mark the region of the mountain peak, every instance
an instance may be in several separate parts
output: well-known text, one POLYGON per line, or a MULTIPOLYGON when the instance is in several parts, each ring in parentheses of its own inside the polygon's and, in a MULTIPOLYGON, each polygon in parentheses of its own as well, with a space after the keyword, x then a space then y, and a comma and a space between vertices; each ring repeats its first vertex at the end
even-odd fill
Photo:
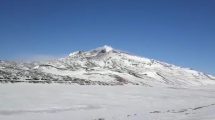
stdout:
POLYGON ((105 45, 96 49, 96 50, 105 51, 103 52, 108 52, 113 51, 113 48, 111 46, 105 45))
POLYGON ((47 82, 48 83, 52 82, 55 83, 71 83, 83 85, 96 85, 94 84, 103 85, 122 85, 127 84, 138 85, 157 86, 165 85, 172 86, 172 85, 176 86, 199 85, 215 84, 215 77, 196 71, 183 68, 162 62, 142 57, 135 56, 113 48, 107 45, 91 50, 87 51, 77 51, 72 53, 67 57, 59 60, 55 60, 46 62, 31 63, 21 64, 22 63, 4 62, 0 61, 0 81, 7 82, 26 82, 35 83, 39 82, 43 83, 47 82))

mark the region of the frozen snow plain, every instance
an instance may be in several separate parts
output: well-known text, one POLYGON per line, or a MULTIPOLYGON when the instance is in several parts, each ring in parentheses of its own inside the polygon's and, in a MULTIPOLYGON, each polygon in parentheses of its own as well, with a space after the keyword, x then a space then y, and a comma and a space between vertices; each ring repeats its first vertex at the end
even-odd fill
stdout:
POLYGON ((160 87, 132 86, 84 86, 60 84, 34 84, 19 83, 15 84, 0 84, 0 120, 215 120, 215 86, 213 85, 182 88, 160 87))

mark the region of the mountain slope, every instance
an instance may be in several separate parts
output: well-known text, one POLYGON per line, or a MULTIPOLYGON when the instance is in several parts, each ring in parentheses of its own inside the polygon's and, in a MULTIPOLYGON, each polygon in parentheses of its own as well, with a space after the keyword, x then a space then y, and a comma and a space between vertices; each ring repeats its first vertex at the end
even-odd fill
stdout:
POLYGON ((181 86, 215 84, 215 77, 199 72, 186 68, 182 68, 177 66, 154 60, 137 56, 131 55, 122 51, 114 49, 108 46, 104 46, 93 50, 87 51, 79 51, 71 53, 68 57, 56 60, 44 62, 21 63, 0 61, 0 82, 14 82, 53 83, 76 83, 82 85, 96 85, 94 84, 103 85, 119 85, 130 84, 135 85, 158 86, 165 85, 172 86, 181 86))

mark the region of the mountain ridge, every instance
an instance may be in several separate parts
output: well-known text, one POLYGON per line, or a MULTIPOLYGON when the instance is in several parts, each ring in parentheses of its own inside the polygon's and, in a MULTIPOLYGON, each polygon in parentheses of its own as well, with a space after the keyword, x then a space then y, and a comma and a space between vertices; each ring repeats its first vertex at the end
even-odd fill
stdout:
POLYGON ((66 57, 61 59, 42 62, 20 63, 14 62, 0 61, 0 80, 2 83, 13 82, 47 83, 64 83, 84 85, 135 85, 158 86, 193 86, 200 85, 215 84, 215 77, 207 74, 186 68, 181 67, 159 61, 130 54, 126 52, 119 50, 115 49, 110 46, 105 45, 105 46, 97 48, 92 50, 86 51, 78 51, 71 53, 66 57))

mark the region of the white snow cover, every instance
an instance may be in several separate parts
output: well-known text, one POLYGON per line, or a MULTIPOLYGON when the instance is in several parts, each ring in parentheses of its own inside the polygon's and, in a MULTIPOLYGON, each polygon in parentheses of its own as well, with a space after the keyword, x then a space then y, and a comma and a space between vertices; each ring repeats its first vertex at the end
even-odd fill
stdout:
POLYGON ((58 60, 54 60, 46 62, 42 62, 26 64, 20 64, 12 62, 0 62, 0 72, 4 73, 7 78, 13 79, 17 77, 20 79, 30 78, 41 78, 45 76, 52 81, 54 77, 55 81, 61 80, 65 77, 69 77, 75 79, 80 79, 84 80, 91 85, 92 81, 96 84, 100 82, 104 83, 108 85, 118 84, 125 85, 135 85, 158 86, 193 86, 202 85, 215 84, 215 77, 193 70, 186 68, 184 68, 163 62, 134 55, 113 48, 106 45, 89 51, 79 51, 71 53, 68 57, 62 58, 58 60))
POLYGON ((113 49, 112 47, 105 45, 105 46, 97 48, 93 50, 72 53, 67 57, 58 61, 52 61, 46 64, 48 64, 55 67, 54 68, 50 67, 43 67, 37 69, 46 73, 50 73, 52 74, 65 76, 76 77, 87 79, 93 81, 114 82, 116 78, 112 75, 116 75, 128 81, 131 81, 136 84, 147 84, 152 86, 156 85, 160 86, 160 85, 193 86, 200 85, 215 84, 215 80, 214 77, 197 71, 186 68, 184 68, 173 65, 167 63, 154 60, 146 58, 128 54, 119 50, 113 49), (62 68, 66 70, 58 69, 56 68, 62 68), (67 69, 68 67, 73 69, 67 69))
POLYGON ((104 51, 109 52, 113 50, 113 48, 111 46, 105 45, 102 47, 96 49, 99 50, 106 50, 104 51))
POLYGON ((214 100, 215 96, 215 86, 200 87, 178 88, 145 87, 143 86, 86 86, 58 84, 31 84, 0 84, 0 120, 215 120, 215 102, 214 100))
POLYGON ((215 120, 215 110, 215 77, 193 70, 150 59, 129 54, 108 46, 104 46, 90 51, 80 51, 72 53, 67 57, 62 59, 45 62, 25 63, 18 63, 14 62, 0 61, 0 81, 12 81, 12 83, 17 80, 29 81, 33 80, 37 81, 47 80, 51 83, 51 81, 60 81, 77 80, 69 84, 57 84, 53 82, 52 84, 43 84, 39 83, 35 84, 32 83, 0 84, 0 120, 215 120), (84 81, 89 84, 88 86, 75 83, 84 81), (105 86, 100 83, 107 83, 105 86), (89 82, 101 84, 91 84, 89 82), (37 80, 31 78, 38 78, 37 80))

